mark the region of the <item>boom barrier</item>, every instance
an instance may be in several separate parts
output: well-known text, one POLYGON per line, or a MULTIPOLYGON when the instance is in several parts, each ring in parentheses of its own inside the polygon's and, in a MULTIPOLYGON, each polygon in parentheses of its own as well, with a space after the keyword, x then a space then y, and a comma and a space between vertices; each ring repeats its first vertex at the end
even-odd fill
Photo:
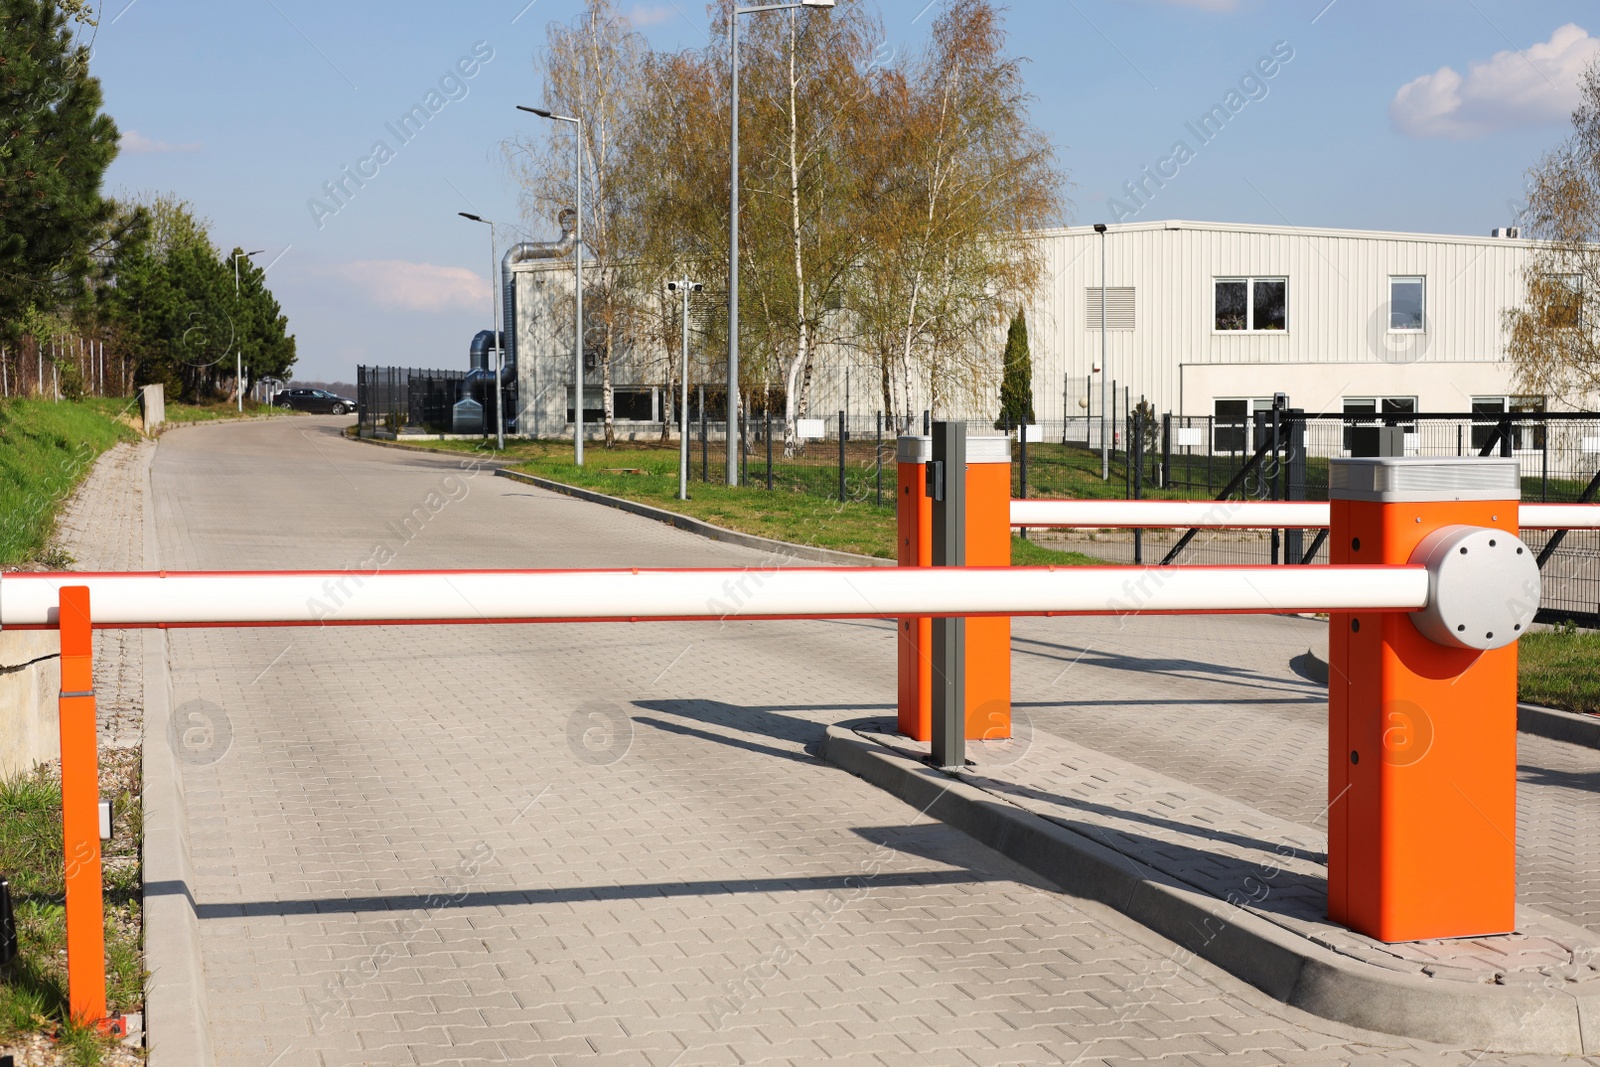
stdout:
POLYGON ((91 632, 105 628, 617 622, 885 618, 897 619, 900 730, 932 745, 932 763, 957 774, 965 767, 963 742, 1011 735, 1010 617, 1025 616, 1319 612, 1330 615, 1328 908, 1331 918, 1383 941, 1475 936, 1513 929, 1517 639, 1539 606, 1539 572, 1518 528, 1600 527, 1600 507, 1520 504, 1516 460, 1333 460, 1329 502, 1010 501, 1009 444, 1005 439, 967 439, 962 423, 937 423, 934 436, 900 438, 898 484, 899 568, 706 569, 57 573, 0 575, 0 628, 61 629, 63 825, 66 851, 69 999, 73 1018, 116 1031, 120 1022, 106 1018, 91 632), (1326 567, 1009 567, 1012 526, 1327 527, 1332 563, 1326 567))

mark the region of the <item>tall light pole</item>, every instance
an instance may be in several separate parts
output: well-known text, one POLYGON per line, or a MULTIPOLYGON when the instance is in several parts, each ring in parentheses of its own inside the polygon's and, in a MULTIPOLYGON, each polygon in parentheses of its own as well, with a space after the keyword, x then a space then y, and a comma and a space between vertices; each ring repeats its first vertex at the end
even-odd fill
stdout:
POLYGON ((491 341, 495 354, 495 415, 497 450, 504 451, 503 386, 503 355, 500 334, 496 271, 497 257, 497 247, 494 222, 471 213, 458 212, 459 216, 488 226, 491 238, 491 256, 489 277, 491 301, 491 341))
POLYGON ((574 398, 575 464, 581 467, 584 463, 583 423, 584 381, 584 295, 582 265, 584 256, 583 233, 583 122, 581 118, 559 115, 547 110, 518 104, 517 109, 554 121, 571 123, 577 126, 578 134, 575 145, 576 163, 576 225, 574 251, 576 278, 576 318, 574 352, 575 393, 574 398))
POLYGON ((1100 366, 1102 389, 1101 435, 1102 469, 1103 480, 1109 480, 1110 465, 1109 458, 1109 443, 1107 439, 1109 382, 1107 357, 1106 258, 1106 242, 1107 224, 1096 223, 1093 230, 1101 236, 1102 255, 1100 292, 1102 349, 1100 366))
POLYGON ((735 6, 730 17, 731 127, 730 187, 731 191, 729 272, 729 345, 727 373, 726 485, 738 486, 738 439, 737 428, 739 397, 739 316, 738 312, 740 199, 739 194, 739 88, 738 15, 806 8, 833 8, 836 0, 798 0, 798 2, 750 6, 735 6))
MULTIPOLYGON (((237 410, 242 414, 242 401, 244 392, 242 378, 242 353, 239 347, 237 335, 233 337, 236 354, 236 378, 237 410)), ((257 250, 237 254, 232 257, 235 276, 235 286, 236 304, 240 289, 239 280, 238 262, 240 258, 249 258, 262 253, 266 250, 257 250)))
POLYGON ((689 352, 689 296, 691 292, 701 292, 703 285, 685 278, 667 284, 669 291, 680 291, 682 295, 682 361, 680 423, 680 474, 678 500, 689 500, 687 489, 689 469, 688 378, 689 352))

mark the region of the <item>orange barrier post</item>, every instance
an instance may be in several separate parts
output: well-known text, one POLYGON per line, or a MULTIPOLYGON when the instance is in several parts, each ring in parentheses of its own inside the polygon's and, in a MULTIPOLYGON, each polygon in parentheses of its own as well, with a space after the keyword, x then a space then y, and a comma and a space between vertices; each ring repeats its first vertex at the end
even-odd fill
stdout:
MULTIPOLYGON (((897 559, 901 567, 929 567, 932 563, 932 502, 926 491, 925 481, 927 465, 932 453, 931 436, 901 436, 897 442, 897 559)), ((932 624, 929 617, 897 619, 898 707, 898 729, 902 735, 920 741, 931 740, 932 675, 931 671, 932 624)))
POLYGON ((1337 564, 1401 564, 1443 559, 1449 567, 1488 567, 1447 590, 1435 575, 1427 612, 1411 615, 1335 611, 1330 617, 1328 914, 1331 919, 1384 942, 1497 934, 1514 929, 1517 636, 1538 608, 1537 570, 1516 534, 1521 472, 1515 459, 1387 459, 1332 460, 1330 562, 1337 564), (1456 612, 1424 634, 1425 614, 1439 611, 1456 612), (1500 585, 1509 565, 1513 592, 1500 585))
POLYGON ((93 684, 89 588, 70 585, 59 590, 60 663, 61 687, 59 705, 69 1001, 70 1015, 77 1023, 121 1033, 120 1020, 107 1020, 103 895, 100 838, 96 705, 93 684))
MULTIPOLYGON (((967 500, 966 557, 968 566, 1010 566, 1011 545, 1009 518, 1011 484, 1009 439, 1003 438, 969 438, 966 477, 967 500)), ((1010 619, 1002 618, 968 618, 966 626, 965 694, 966 736, 968 740, 997 740, 1011 737, 1010 619)), ((897 442, 897 555, 899 566, 932 566, 932 502, 926 491, 926 469, 932 454, 931 437, 903 436, 897 442)), ((932 736, 932 624, 929 618, 897 619, 898 730, 913 740, 930 741, 932 736)))
MULTIPOLYGON (((1010 439, 1005 437, 972 437, 967 440, 966 503, 966 563, 974 567, 1009 567, 1011 563, 1011 533, 1009 517, 1011 497, 1010 439)), ((1007 617, 968 618, 965 637, 966 737, 970 740, 1003 740, 1011 737, 1011 619, 1007 617)))

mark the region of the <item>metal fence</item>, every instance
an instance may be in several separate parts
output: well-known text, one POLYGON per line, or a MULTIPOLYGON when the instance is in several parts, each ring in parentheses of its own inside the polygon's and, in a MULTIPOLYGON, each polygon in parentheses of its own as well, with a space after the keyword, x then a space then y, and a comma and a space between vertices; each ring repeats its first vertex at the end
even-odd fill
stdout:
POLYGON ((452 432, 452 407, 459 398, 462 380, 468 375, 466 371, 387 367, 357 366, 357 401, 359 434, 371 437, 381 432, 396 435, 406 432, 435 434, 452 432))
MULTIPOLYGON (((1416 456, 1502 456, 1520 461, 1524 502, 1595 502, 1600 485, 1600 415, 1589 413, 1347 415, 1312 415, 1282 410, 1257 413, 1249 422, 1200 417, 1150 417, 1136 410, 1115 435, 1122 448, 1111 453, 1111 478, 1102 478, 1102 456, 1081 445, 1031 444, 1025 478, 1017 462, 1017 496, 1326 500, 1330 459, 1353 454, 1375 454, 1373 431, 1390 429, 1402 454, 1416 456)), ((1037 531, 1032 535, 1046 543, 1112 561, 1242 565, 1327 563, 1326 535, 1313 530, 1153 530, 1037 531)), ((1600 622, 1600 531, 1530 532, 1524 537, 1540 557, 1545 581, 1542 618, 1600 622)))

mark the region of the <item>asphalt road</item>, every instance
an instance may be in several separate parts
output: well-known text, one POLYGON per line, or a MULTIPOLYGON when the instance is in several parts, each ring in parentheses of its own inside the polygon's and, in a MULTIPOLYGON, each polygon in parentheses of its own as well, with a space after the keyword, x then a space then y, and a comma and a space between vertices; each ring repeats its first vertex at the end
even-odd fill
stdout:
MULTIPOLYGON (((174 630, 169 636, 176 713, 201 710, 216 726, 202 744, 180 739, 211 1027, 219 1063, 253 1065, 560 1063, 669 1065, 839 1061, 859 1064, 1172 1063, 1477 1063, 1478 1056, 1339 1027, 1284 1007, 1207 964, 1172 959, 1176 947, 1107 909, 1059 894, 1005 859, 809 754, 826 723, 889 713, 894 701, 894 629, 883 622, 174 630)), ((755 566, 763 556, 433 458, 342 440, 337 419, 296 419, 176 430, 162 438, 151 473, 161 566, 176 569, 358 568, 381 554, 385 568, 755 566)), ((1285 667, 1305 624, 1233 617, 1159 629, 1104 620, 1019 622, 1016 699, 1036 724, 1294 818, 1317 799, 1318 691, 1285 667)), ((1557 788, 1593 790, 1593 767, 1557 788)))

